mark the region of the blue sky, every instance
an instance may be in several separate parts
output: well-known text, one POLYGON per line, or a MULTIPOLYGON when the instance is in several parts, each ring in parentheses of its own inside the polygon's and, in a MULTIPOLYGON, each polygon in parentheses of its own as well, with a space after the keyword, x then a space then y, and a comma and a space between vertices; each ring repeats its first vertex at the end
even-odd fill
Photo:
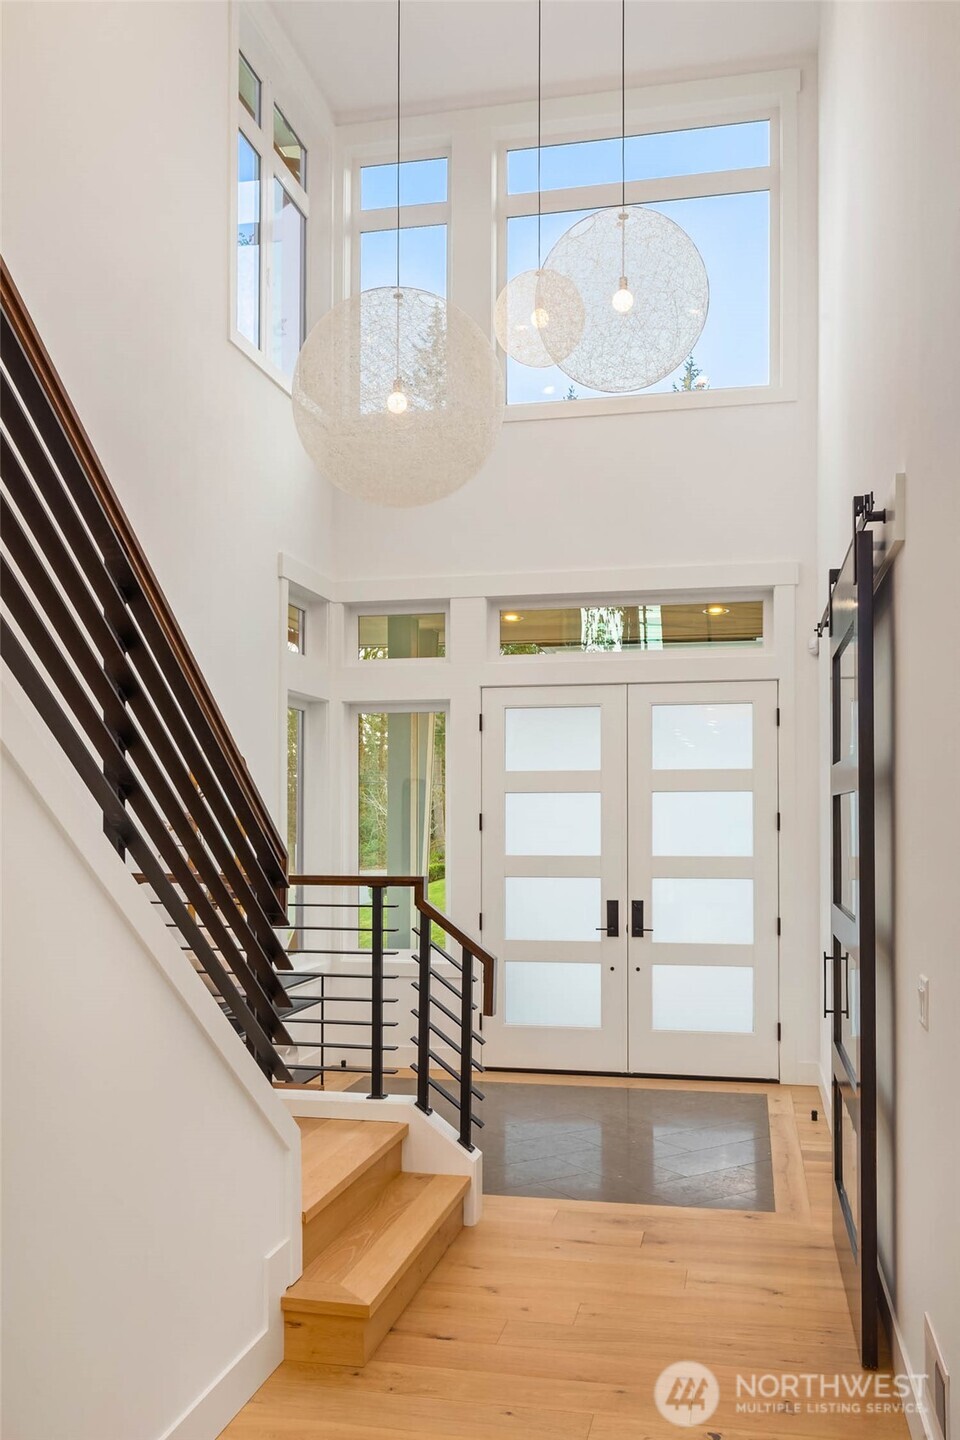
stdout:
MULTIPOLYGON (((713 389, 769 384, 769 193, 751 191, 651 204, 686 230, 704 258, 710 286, 710 310, 693 356, 713 389)), ((755 122, 626 138, 625 159, 627 179, 636 180, 754 168, 769 164, 769 123, 755 122)), ((618 181, 620 177, 621 143, 618 138, 543 148, 541 160, 542 191, 618 181)), ((401 240, 401 283, 446 294, 446 228, 440 225, 403 229, 401 240)), ((507 360, 508 399, 513 404, 564 400, 571 383, 559 368, 532 369, 507 360)), ((427 204, 446 200, 447 160, 405 162, 401 167, 401 204, 427 204)), ((393 284, 396 271, 396 230, 364 233, 361 240, 361 289, 393 284)), ((507 232, 507 278, 538 266, 536 214, 509 220, 507 232)), ((396 202, 396 165, 381 165, 361 170, 361 208, 387 208, 396 202)), ((509 152, 507 174, 508 193, 536 195, 536 148, 509 152)), ((542 216, 542 259, 566 230, 590 211, 582 210, 542 216)), ((652 392, 670 391, 679 371, 648 388, 652 392)), ((575 395, 585 398, 599 394, 575 384, 575 395)))

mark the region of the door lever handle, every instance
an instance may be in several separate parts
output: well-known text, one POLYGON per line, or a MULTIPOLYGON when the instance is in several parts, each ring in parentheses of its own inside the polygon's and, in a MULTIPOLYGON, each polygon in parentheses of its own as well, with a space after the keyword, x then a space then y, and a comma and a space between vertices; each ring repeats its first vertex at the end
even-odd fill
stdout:
POLYGON ((645 933, 653 933, 652 928, 644 926, 644 900, 632 900, 631 905, 631 938, 642 938, 645 933))
POLYGON ((619 934, 619 900, 607 900, 606 905, 606 924, 596 927, 598 931, 602 932, 609 938, 617 938, 619 934))

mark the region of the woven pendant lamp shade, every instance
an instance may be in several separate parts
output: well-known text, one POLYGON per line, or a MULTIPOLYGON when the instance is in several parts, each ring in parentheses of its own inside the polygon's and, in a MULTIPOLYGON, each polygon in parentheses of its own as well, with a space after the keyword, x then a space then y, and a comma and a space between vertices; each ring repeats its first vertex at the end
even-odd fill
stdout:
POLYGON ((439 296, 411 287, 390 287, 367 290, 335 307, 314 326, 300 353, 292 385, 295 423, 303 445, 325 477, 346 492, 385 506, 406 507, 430 503, 456 491, 482 467, 501 429, 504 407, 503 376, 494 348, 469 316, 439 296))
POLYGON ((689 355, 706 322, 710 291, 704 262, 692 240, 680 226, 657 211, 636 204, 601 210, 575 223, 552 248, 543 270, 572 285, 582 299, 585 317, 582 335, 572 351, 554 343, 549 327, 542 331, 543 346, 569 378, 588 388, 607 393, 622 393, 644 389, 670 374, 689 355))
POLYGON ((512 358, 525 366, 541 368, 558 363, 558 356, 566 356, 577 346, 583 334, 585 315, 583 303, 574 285, 564 275, 542 269, 524 271, 508 282, 497 298, 494 320, 497 339, 503 350, 512 358), (549 349, 545 340, 549 330, 549 349))

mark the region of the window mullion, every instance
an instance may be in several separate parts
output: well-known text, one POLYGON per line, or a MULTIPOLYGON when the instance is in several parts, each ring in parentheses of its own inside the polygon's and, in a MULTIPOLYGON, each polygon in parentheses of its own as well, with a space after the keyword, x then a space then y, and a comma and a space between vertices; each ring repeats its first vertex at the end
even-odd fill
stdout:
POLYGON ((273 84, 268 75, 263 80, 261 115, 265 122, 262 127, 261 174, 261 232, 262 236, 261 255, 262 259, 261 282, 261 340, 260 349, 264 357, 269 358, 272 315, 273 255, 273 148, 271 142, 271 135, 274 99, 273 84))
MULTIPOLYGON (((400 224, 402 229, 415 228, 444 224, 449 225, 450 218, 448 201, 428 204, 401 206, 400 215, 400 224)), ((359 220, 359 233, 375 231, 391 231, 397 228, 397 211, 394 207, 360 212, 359 220)))
POLYGON ((287 167, 273 151, 274 175, 289 197, 304 216, 309 216, 309 199, 307 191, 300 186, 291 174, 287 167))

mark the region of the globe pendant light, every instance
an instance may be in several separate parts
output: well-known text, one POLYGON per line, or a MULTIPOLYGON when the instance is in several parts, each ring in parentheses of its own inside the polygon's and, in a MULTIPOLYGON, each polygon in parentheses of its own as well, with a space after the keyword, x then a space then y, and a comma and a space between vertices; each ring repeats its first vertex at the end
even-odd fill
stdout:
MULTIPOLYGON (((552 356, 568 377, 588 388, 607 393, 622 393, 646 388, 671 373, 689 355, 706 322, 710 288, 704 263, 693 241, 680 226, 656 210, 625 202, 625 0, 621 0, 621 205, 599 211, 575 223, 553 246, 543 270, 575 286, 586 311, 582 335, 572 350, 552 356)), ((543 332, 543 344, 552 354, 550 333, 543 332)))
POLYGON ((292 382, 294 421, 303 446, 325 477, 345 492, 385 506, 405 507, 431 503, 457 490, 479 470, 493 447, 503 421, 504 380, 494 347, 468 315, 438 295, 400 284, 400 4, 397 0, 397 236, 395 285, 366 290, 334 307, 310 332, 299 355, 292 382))
POLYGON ((575 285, 564 276, 542 269, 541 222, 542 203, 541 180, 542 130, 541 123, 542 99, 542 0, 538 0, 537 149, 537 270, 525 270, 508 282, 497 298, 494 318, 495 332, 501 348, 513 359, 526 366, 540 368, 552 365, 572 351, 582 336, 584 324, 584 307, 575 285))

